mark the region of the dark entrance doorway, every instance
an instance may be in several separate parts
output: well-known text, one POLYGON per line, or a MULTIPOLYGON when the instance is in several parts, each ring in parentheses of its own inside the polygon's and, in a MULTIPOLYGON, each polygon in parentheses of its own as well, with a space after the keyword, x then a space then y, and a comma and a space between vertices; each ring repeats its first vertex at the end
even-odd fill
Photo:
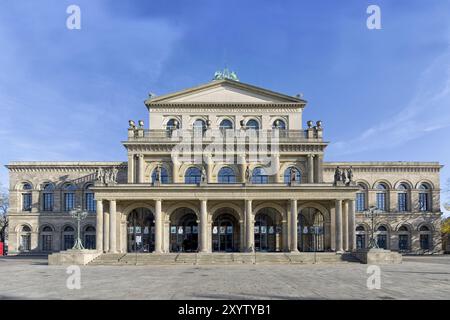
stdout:
POLYGON ((178 208, 172 215, 170 229, 170 252, 197 252, 198 248, 198 226, 197 217, 194 211, 188 208, 178 208))
POLYGON ((225 213, 217 216, 217 217, 214 221, 212 228, 212 239, 213 251, 225 252, 229 252, 238 251, 237 249, 235 236, 237 235, 237 222, 233 215, 225 213))
POLYGON ((146 208, 137 208, 132 211, 128 216, 127 221, 127 252, 153 252, 155 245, 155 239, 154 216, 150 210, 146 208))
POLYGON ((254 238, 255 250, 258 251, 268 252, 281 251, 281 236, 282 232, 281 221, 281 215, 275 210, 271 208, 264 208, 266 209, 259 210, 255 217, 254 230, 254 238))

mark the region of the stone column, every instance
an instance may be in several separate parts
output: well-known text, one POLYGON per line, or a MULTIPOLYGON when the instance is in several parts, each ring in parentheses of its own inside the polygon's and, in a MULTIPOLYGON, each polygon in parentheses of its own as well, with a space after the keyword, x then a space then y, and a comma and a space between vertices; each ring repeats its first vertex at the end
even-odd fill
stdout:
POLYGON ((245 179, 246 164, 246 160, 245 155, 239 155, 239 159, 240 177, 240 182, 244 183, 246 182, 245 179))
POLYGON ((206 157, 206 172, 207 176, 206 179, 207 183, 211 183, 212 181, 213 162, 211 157, 212 156, 208 155, 206 157))
POLYGON ((156 199, 155 202, 155 248, 154 252, 157 253, 161 253, 163 252, 162 247, 163 231, 162 218, 162 213, 161 206, 162 208, 162 203, 161 199, 156 199))
POLYGON ((110 233, 109 224, 109 213, 104 210, 103 213, 103 252, 108 252, 109 250, 109 231, 110 233))
POLYGON ((179 167, 178 159, 175 157, 173 157, 172 160, 172 175, 173 173, 172 179, 172 183, 178 183, 179 167))
POLYGON ((200 225, 200 252, 204 253, 208 252, 208 240, 207 215, 207 200, 203 199, 201 200, 200 225))
POLYGON ((275 154, 273 158, 274 163, 272 166, 275 172, 274 175, 274 182, 277 183, 282 183, 283 181, 279 171, 280 169, 280 158, 279 154, 275 154))
POLYGON ((128 154, 128 167, 127 171, 128 175, 128 183, 134 183, 135 181, 135 165, 134 161, 135 157, 134 154, 128 154))
POLYGON ((282 229, 283 247, 283 251, 287 252, 288 250, 289 252, 289 242, 288 233, 289 235, 288 226, 288 221, 285 219, 283 219, 282 222, 282 229))
POLYGON ((355 227, 356 229, 355 222, 355 200, 351 199, 350 201, 349 199, 348 210, 348 231, 349 229, 348 242, 349 245, 348 248, 351 252, 352 251, 356 249, 356 238, 355 227))
POLYGON ((96 203, 96 250, 99 251, 103 251, 103 204, 102 200, 97 200, 96 203))
POLYGON ((314 159, 314 179, 315 183, 322 183, 323 181, 323 167, 322 169, 323 156, 321 155, 316 155, 314 159))
POLYGON ((308 183, 314 183, 314 170, 313 159, 314 155, 310 154, 308 156, 308 183))
POLYGON ((40 201, 41 195, 40 191, 36 190, 32 190, 31 193, 32 200, 31 207, 31 211, 32 213, 36 213, 40 211, 40 203, 43 203, 40 201))
POLYGON ((335 203, 335 214, 336 234, 336 242, 335 240, 336 246, 336 251, 339 252, 343 252, 342 230, 342 200, 336 200, 335 203))
POLYGON ((116 208, 116 200, 110 200, 110 211, 109 213, 110 217, 110 221, 109 225, 110 229, 109 236, 109 253, 113 253, 117 252, 116 241, 116 223, 117 219, 116 208))
POLYGON ((143 154, 139 154, 138 157, 138 183, 144 183, 144 156, 143 154))
POLYGON ((251 251, 250 252, 254 250, 254 222, 252 210, 252 200, 246 200, 246 208, 245 212, 246 216, 246 233, 247 245, 246 247, 247 251, 251 251))
POLYGON ((298 221, 297 223, 298 218, 297 209, 297 200, 295 199, 291 199, 290 202, 290 251, 293 252, 297 252, 298 250, 298 236, 297 227, 298 221))
POLYGON ((342 236, 343 242, 342 240, 343 245, 343 249, 344 251, 348 251, 349 245, 349 241, 348 218, 348 200, 344 200, 346 201, 343 201, 342 222, 342 236))

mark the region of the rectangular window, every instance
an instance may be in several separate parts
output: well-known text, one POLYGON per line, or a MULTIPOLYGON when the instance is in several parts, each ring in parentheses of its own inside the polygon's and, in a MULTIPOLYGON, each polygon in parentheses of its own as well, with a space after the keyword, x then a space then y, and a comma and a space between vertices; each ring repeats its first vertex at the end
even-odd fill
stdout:
POLYGON ((32 194, 30 193, 24 193, 23 195, 22 193, 23 205, 23 211, 31 211, 32 199, 32 194))
POLYGON ((428 194, 426 193, 419 193, 419 210, 422 211, 429 211, 428 196, 428 194))
POLYGON ((52 235, 44 235, 46 234, 42 235, 42 250, 45 251, 52 251, 52 235))
POLYGON ((30 251, 31 249, 31 236, 28 234, 24 235, 21 235, 20 245, 21 247, 21 251, 30 251))
POLYGON ((359 235, 356 235, 356 241, 357 249, 361 249, 365 248, 365 235, 361 234, 357 234, 359 235))
POLYGON ((96 203, 94 199, 94 193, 86 193, 85 196, 85 209, 89 212, 95 212, 96 210, 96 203))
POLYGON ((74 203, 75 197, 74 193, 64 193, 64 211, 69 211, 73 209, 74 207, 74 203))
POLYGON ((358 212, 362 212, 366 209, 365 206, 365 193, 357 193, 356 196, 356 211, 358 212))
POLYGON ((44 193, 43 198, 43 210, 46 211, 52 211, 53 209, 53 194, 51 193, 44 193))
POLYGON ((420 237, 420 248, 423 250, 429 250, 429 238, 428 234, 421 234, 420 237))
POLYGON ((85 240, 84 247, 87 249, 95 249, 96 247, 96 234, 92 235, 88 234, 90 235, 85 235, 85 240))
POLYGON ((407 211, 407 194, 405 193, 399 193, 398 196, 398 211, 403 212, 407 211))
POLYGON ((73 248, 75 242, 74 241, 74 235, 64 235, 64 247, 63 245, 64 250, 72 249, 72 246, 73 248))
POLYGON ((377 208, 383 211, 386 211, 386 194, 384 193, 377 193, 376 198, 377 208))
POLYGON ((408 249, 408 235, 402 234, 400 235, 399 236, 399 250, 402 251, 407 251, 408 249))

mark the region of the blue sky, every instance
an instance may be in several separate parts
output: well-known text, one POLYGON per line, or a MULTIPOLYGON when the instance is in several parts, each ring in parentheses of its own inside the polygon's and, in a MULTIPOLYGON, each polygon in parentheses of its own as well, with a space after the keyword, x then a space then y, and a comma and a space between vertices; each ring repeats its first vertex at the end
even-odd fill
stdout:
MULTIPOLYGON (((438 161, 447 166, 450 162, 450 2, 445 0, 425 1, 399 0, 393 1, 365 0, 269 1, 256 0, 198 1, 175 1, 1 0, 0 8, 0 181, 7 185, 7 172, 3 165, 16 160, 126 160, 125 150, 119 142, 126 138, 127 119, 146 119, 146 109, 142 103, 149 93, 163 94, 208 82, 216 70, 226 66, 236 71, 241 81, 292 95, 301 92, 309 102, 304 119, 323 120, 326 139, 331 142, 326 157, 327 161, 351 160, 438 161), (380 5, 382 30, 369 30, 366 26, 368 4, 380 5), (67 8, 71 3, 81 7, 81 30, 66 29, 67 8)), ((446 166, 442 172, 442 188, 450 177, 450 169, 446 166)))

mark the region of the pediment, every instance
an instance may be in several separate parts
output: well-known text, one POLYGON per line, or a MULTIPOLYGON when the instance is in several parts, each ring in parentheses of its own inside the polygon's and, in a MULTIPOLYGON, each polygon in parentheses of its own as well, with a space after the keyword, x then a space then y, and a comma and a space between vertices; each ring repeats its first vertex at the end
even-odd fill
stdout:
POLYGON ((248 103, 297 103, 304 104, 305 101, 296 97, 293 97, 278 93, 265 89, 239 82, 230 80, 215 80, 207 84, 163 96, 151 98, 146 101, 147 105, 162 103, 248 103))

